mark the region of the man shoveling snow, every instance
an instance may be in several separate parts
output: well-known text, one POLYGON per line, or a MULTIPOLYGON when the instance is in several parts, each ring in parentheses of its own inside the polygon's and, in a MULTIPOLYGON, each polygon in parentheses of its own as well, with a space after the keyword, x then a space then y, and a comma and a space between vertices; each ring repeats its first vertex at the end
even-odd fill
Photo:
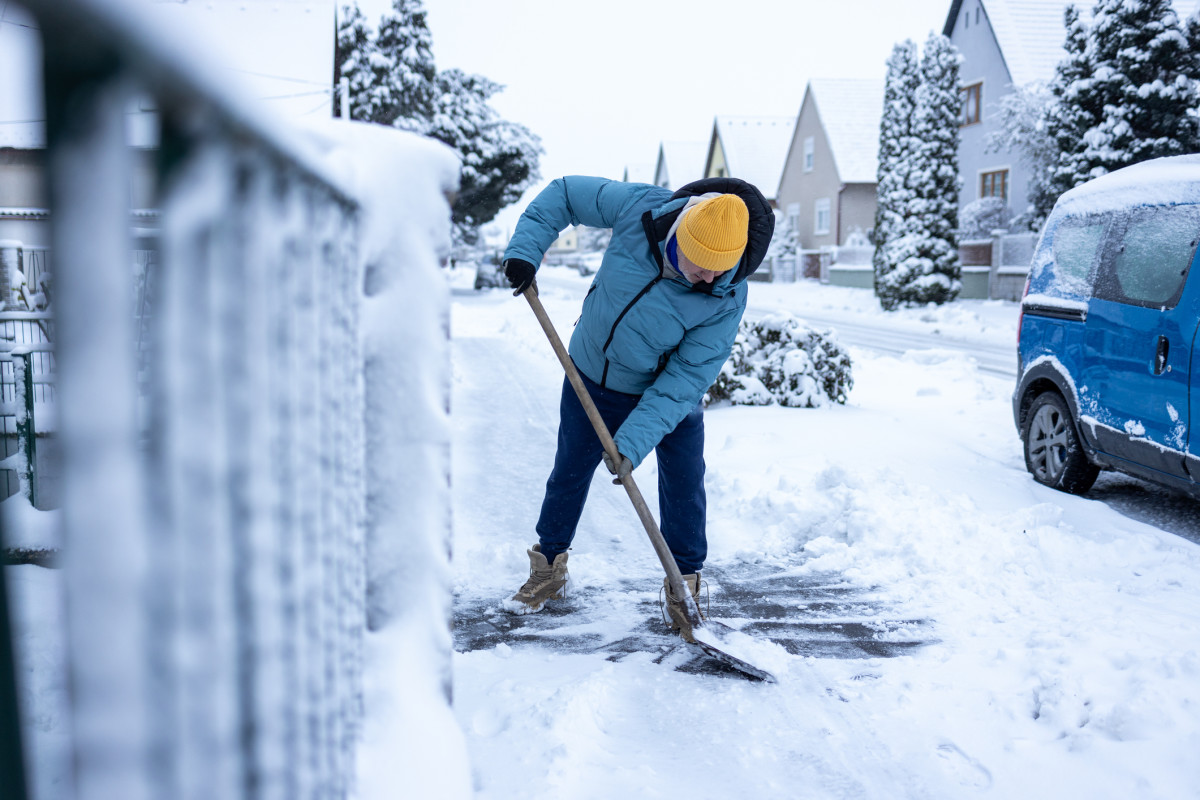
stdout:
MULTIPOLYGON (((536 612, 566 589, 568 554, 596 467, 602 460, 617 479, 628 475, 654 449, 659 465, 659 500, 662 535, 694 601, 699 591, 701 569, 707 554, 703 408, 702 400, 731 351, 747 301, 747 279, 764 259, 775 224, 768 202, 754 186, 734 178, 711 178, 689 184, 673 194, 662 187, 587 177, 566 177, 553 182, 525 209, 505 254, 505 273, 518 295, 534 284, 536 269, 548 248, 570 224, 612 229, 612 239, 585 301, 567 350, 620 453, 616 460, 606 452, 569 380, 563 383, 557 450, 536 530, 540 541, 529 550, 530 576, 508 605, 520 613, 536 612)), ((668 611, 673 627, 692 640, 682 601, 664 580, 668 611)))

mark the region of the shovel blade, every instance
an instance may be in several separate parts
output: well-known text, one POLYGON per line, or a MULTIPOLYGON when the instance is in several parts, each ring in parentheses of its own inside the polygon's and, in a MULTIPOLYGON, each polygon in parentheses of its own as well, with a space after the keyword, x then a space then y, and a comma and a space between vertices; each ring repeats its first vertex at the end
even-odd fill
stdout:
POLYGON ((753 654, 744 652, 748 649, 745 645, 749 637, 720 622, 706 620, 692 628, 691 634, 695 640, 694 645, 702 650, 708 656, 727 665, 753 679, 768 683, 777 683, 776 678, 772 673, 751 663, 748 659, 753 658, 753 654))

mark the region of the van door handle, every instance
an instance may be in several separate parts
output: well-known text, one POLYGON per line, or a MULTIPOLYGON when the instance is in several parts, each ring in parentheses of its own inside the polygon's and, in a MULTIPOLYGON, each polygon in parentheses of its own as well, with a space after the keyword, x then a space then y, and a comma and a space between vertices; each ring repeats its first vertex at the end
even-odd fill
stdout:
POLYGON ((1167 365, 1167 361, 1169 353, 1169 341, 1166 336, 1160 335, 1158 338, 1156 352, 1154 370, 1154 375, 1161 375, 1165 371, 1171 371, 1167 365))

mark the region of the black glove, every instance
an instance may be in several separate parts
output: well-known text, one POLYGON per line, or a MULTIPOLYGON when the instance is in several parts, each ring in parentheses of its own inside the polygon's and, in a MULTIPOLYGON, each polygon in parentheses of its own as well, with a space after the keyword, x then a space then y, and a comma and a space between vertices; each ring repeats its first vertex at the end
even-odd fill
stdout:
POLYGON ((620 464, 615 467, 611 457, 606 450, 603 454, 603 460, 606 467, 613 475, 617 476, 613 481, 614 484, 621 484, 622 479, 630 475, 633 467, 630 460, 626 457, 618 453, 620 460, 620 464))
POLYGON ((536 269, 534 265, 521 259, 509 259, 504 262, 505 274, 514 290, 513 295, 516 296, 521 294, 534 283, 536 269))

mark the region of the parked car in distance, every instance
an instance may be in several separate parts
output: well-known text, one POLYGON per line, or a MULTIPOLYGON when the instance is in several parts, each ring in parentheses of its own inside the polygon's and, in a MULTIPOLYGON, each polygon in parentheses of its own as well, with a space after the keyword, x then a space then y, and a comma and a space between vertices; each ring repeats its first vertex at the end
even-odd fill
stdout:
POLYGON ((499 258, 479 261, 477 265, 474 286, 475 291, 487 288, 501 288, 510 286, 505 276, 504 268, 499 258))
POLYGON ((1018 380, 1013 398, 1014 419, 1023 441, 1026 466, 1037 482, 1071 493, 1087 493, 1102 468, 1115 470, 1200 495, 1200 445, 1190 438, 1192 424, 1200 414, 1200 359, 1193 359, 1200 319, 1200 271, 1195 264, 1200 233, 1200 155, 1157 159, 1110 173, 1063 194, 1048 217, 1033 258, 1021 309, 1018 380))

